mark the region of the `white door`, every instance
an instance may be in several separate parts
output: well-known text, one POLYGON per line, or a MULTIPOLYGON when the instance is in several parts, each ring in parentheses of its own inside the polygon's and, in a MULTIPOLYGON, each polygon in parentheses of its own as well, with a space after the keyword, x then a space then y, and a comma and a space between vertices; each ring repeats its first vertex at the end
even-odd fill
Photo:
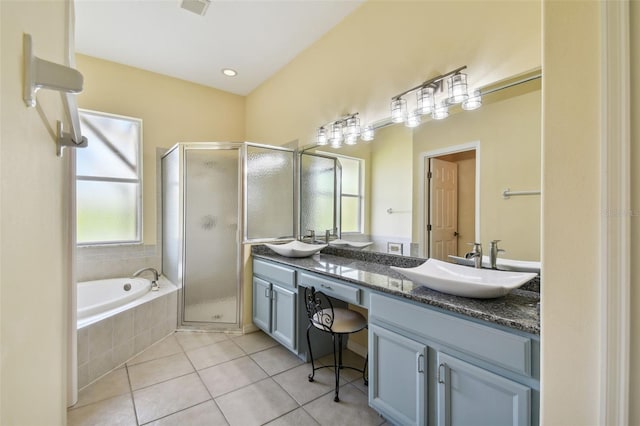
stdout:
POLYGON ((458 167, 456 163, 440 160, 436 158, 430 158, 429 193, 430 194, 429 209, 430 230, 429 235, 429 257, 441 260, 448 261, 448 255, 457 255, 458 217, 458 167))

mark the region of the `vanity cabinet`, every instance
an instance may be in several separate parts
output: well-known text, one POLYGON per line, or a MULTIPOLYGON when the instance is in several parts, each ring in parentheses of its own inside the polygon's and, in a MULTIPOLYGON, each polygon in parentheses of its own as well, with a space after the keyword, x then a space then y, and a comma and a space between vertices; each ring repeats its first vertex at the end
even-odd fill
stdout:
POLYGON ((437 352, 437 417, 439 426, 476 425, 530 425, 530 411, 531 389, 528 387, 490 372, 442 352, 437 352))
POLYGON ((296 352, 296 307, 297 293, 295 277, 295 270, 259 260, 254 260, 253 265, 254 274, 253 279, 253 320, 254 324, 290 350, 296 352))
POLYGON ((529 426, 538 422, 539 380, 531 373, 539 371, 533 364, 533 349, 531 337, 525 336, 495 328, 426 307, 376 294, 371 294, 369 316, 369 346, 370 368, 369 404, 394 424, 407 425, 437 424, 441 426, 470 425, 508 425, 529 426))
POLYGON ((427 353, 427 345, 373 324, 369 324, 369 404, 388 418, 402 425, 426 425, 427 390, 425 376, 427 353))

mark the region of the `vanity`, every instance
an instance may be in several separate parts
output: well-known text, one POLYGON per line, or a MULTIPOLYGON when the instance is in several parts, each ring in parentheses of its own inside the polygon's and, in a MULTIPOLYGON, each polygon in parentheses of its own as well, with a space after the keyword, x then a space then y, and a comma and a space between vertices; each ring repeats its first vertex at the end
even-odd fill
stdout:
MULTIPOLYGON (((539 425, 540 355, 539 293, 528 284, 502 297, 493 299, 472 299, 447 295, 416 284, 392 270, 390 266, 414 267, 425 261, 421 259, 339 249, 329 247, 313 257, 299 258, 283 257, 263 246, 254 246, 252 250, 253 260, 253 319, 255 324, 303 360, 307 360, 306 328, 308 323, 303 303, 304 288, 312 286, 330 296, 337 305, 355 305, 368 309, 369 404, 391 423, 402 425, 539 425)), ((312 339, 315 350, 328 352, 329 344, 316 335, 312 339)))

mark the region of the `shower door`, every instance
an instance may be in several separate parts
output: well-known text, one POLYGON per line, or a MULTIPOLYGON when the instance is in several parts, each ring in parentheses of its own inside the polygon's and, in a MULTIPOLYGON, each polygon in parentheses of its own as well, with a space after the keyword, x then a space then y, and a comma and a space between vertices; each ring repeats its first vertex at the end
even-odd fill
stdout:
POLYGON ((220 328, 231 328, 240 324, 239 300, 240 296, 240 232, 239 228, 241 213, 241 146, 230 144, 208 144, 201 146, 185 145, 184 154, 184 190, 183 211, 184 223, 182 289, 181 324, 190 325, 219 324, 220 328))

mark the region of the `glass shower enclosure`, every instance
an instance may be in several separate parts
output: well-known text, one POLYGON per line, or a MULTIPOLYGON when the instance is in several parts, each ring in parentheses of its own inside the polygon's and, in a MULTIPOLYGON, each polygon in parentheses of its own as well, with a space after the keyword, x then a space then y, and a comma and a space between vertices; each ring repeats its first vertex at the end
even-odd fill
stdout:
POLYGON ((274 204, 264 205, 270 198, 254 200, 247 199, 247 182, 258 180, 267 184, 260 192, 287 191, 287 181, 293 195, 293 151, 238 143, 179 143, 162 157, 162 174, 163 274, 179 287, 178 308, 178 328, 237 330, 242 327, 243 242, 248 240, 244 228, 256 229, 247 213, 269 211, 280 218, 275 229, 260 228, 260 237, 290 237, 294 235, 292 210, 274 210, 274 204), (282 161, 279 157, 291 158, 290 171, 282 161), (256 155, 261 158, 260 164, 250 161, 256 155), (265 165, 272 164, 271 170, 265 170, 265 165))

